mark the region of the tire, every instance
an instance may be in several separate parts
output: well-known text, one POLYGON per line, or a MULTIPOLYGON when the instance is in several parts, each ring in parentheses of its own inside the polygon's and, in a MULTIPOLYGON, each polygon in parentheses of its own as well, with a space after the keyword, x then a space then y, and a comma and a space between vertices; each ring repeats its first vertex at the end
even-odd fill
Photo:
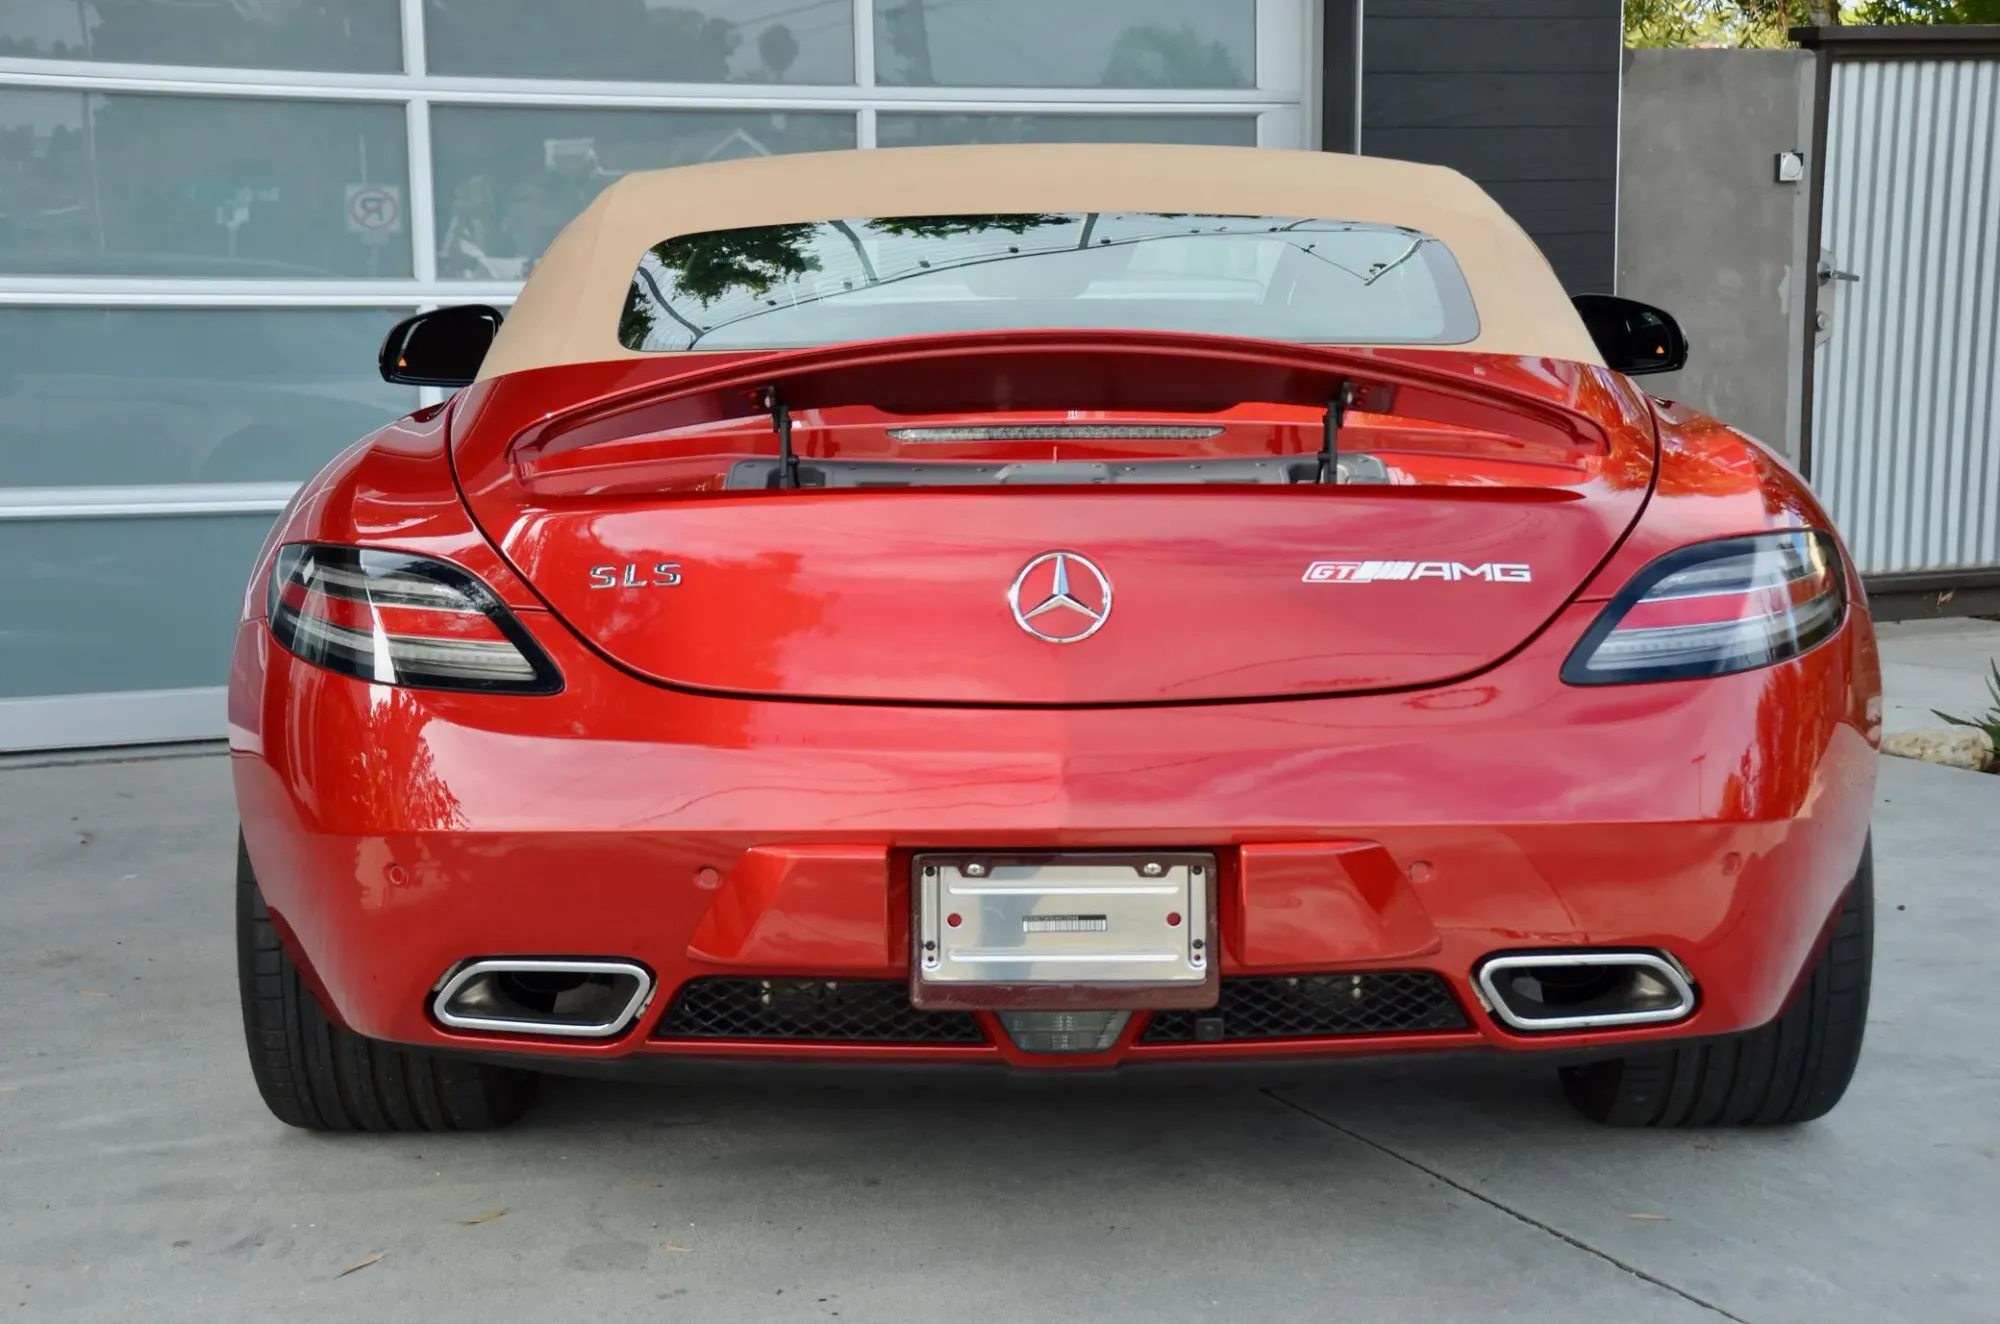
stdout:
POLYGON ((1559 1073, 1567 1100, 1587 1118, 1613 1126, 1687 1127, 1789 1125, 1821 1118, 1841 1100, 1852 1078, 1862 1046, 1869 998, 1873 943, 1872 845, 1865 845, 1858 871, 1846 893, 1832 937, 1791 1006, 1774 1022, 1756 1029, 1684 1047, 1561 1069, 1559 1073))
POLYGON ((490 1130, 516 1121, 531 1103, 537 1078, 531 1073, 366 1039, 338 1026, 326 1016, 278 938, 239 833, 237 860, 237 949, 240 1000, 251 1072, 266 1106, 281 1122, 308 1130, 334 1132, 422 1132, 490 1130))

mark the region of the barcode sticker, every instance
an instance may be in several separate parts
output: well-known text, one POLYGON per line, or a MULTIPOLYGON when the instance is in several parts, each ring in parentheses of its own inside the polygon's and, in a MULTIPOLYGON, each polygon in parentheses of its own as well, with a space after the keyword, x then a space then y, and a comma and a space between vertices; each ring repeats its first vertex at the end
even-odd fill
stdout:
POLYGON ((1104 915, 1041 915, 1023 917, 1022 924, 1024 933, 1078 933, 1105 932, 1108 928, 1108 918, 1104 915))

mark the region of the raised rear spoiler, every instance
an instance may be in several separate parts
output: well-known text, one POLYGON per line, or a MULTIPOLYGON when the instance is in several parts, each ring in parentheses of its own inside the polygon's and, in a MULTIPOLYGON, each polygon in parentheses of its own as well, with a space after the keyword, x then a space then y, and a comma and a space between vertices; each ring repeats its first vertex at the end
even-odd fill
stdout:
POLYGON ((768 416, 780 442, 781 486, 795 485, 789 432, 795 411, 861 405, 903 416, 1082 409, 1182 414, 1214 412, 1251 402, 1320 408, 1325 413, 1322 477, 1337 459, 1339 427, 1349 410, 1481 431, 1569 458, 1603 453, 1608 443, 1602 428, 1584 413, 1555 404, 1539 380, 1540 393, 1488 376, 1425 366, 1393 351, 1317 347, 1238 338, 1130 331, 1007 331, 889 340, 773 353, 694 369, 614 393, 540 419, 519 433, 510 449, 516 465, 531 471, 555 456, 596 445, 768 416))

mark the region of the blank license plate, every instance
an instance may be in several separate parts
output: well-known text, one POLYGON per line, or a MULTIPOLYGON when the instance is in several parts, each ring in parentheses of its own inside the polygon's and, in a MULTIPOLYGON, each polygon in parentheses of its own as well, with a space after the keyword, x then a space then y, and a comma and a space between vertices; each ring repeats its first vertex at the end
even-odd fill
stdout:
POLYGON ((1054 855, 928 854, 917 856, 913 881, 913 1000, 919 1007, 998 1008, 1037 1007, 1212 1007, 1219 989, 1214 952, 1215 859, 1204 852, 1161 852, 1146 854, 1079 853, 1054 855))

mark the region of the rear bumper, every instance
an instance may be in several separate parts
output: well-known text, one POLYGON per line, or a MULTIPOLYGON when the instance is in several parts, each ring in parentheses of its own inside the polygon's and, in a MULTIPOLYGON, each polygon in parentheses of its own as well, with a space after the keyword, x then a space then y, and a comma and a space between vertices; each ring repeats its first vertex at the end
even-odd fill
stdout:
POLYGON ((1413 693, 1287 703, 1120 710, 940 710, 728 700, 663 691, 610 669, 544 616, 522 613, 569 679, 564 694, 540 699, 428 694, 368 687, 296 662, 253 620, 239 633, 231 695, 232 754, 247 843, 270 906, 337 1017, 367 1036, 432 1047, 531 1055, 543 1065, 678 1055, 1091 1067, 1127 1062, 1468 1050, 1559 1053, 1744 1030, 1777 1016, 1810 961, 1863 846, 1873 792, 1875 661, 1865 621, 1788 665, 1722 680, 1578 691, 1555 680, 1562 657, 1596 610, 1581 603, 1516 657, 1462 686, 1413 693), (1219 856, 1223 979, 1327 973, 1428 972, 1443 980, 1463 1013, 1460 1028, 1226 1042, 1161 1042, 1138 1013, 1108 1054, 1026 1056, 981 1012, 979 1042, 901 1044, 654 1037, 688 980, 724 977, 907 980, 910 857, 919 850, 1066 850, 1209 849, 1219 856), (1479 1002, 1471 974, 1493 952, 1584 947, 1660 949, 1685 965, 1699 989, 1695 1014, 1670 1026, 1535 1035, 1508 1031, 1479 1002), (447 1031, 426 1013, 431 991, 454 965, 473 956, 625 957, 653 973, 656 991, 630 1031, 606 1042, 447 1031))

